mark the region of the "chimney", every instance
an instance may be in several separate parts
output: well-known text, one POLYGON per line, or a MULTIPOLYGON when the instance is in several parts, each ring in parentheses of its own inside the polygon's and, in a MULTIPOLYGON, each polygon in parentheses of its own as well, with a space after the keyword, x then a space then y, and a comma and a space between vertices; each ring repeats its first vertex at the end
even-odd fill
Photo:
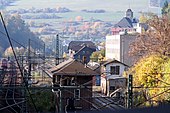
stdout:
POLYGON ((87 60, 86 56, 83 56, 83 60, 82 58, 83 64, 87 64, 87 60))

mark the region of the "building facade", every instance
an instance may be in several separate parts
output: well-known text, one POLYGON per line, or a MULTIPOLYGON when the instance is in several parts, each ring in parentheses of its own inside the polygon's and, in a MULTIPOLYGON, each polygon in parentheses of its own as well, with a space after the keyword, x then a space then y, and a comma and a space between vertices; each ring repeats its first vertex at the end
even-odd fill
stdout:
POLYGON ((114 59, 115 60, 111 60, 103 64, 101 68, 102 68, 101 71, 102 71, 101 80, 101 92, 109 96, 110 94, 119 88, 126 88, 126 78, 124 77, 123 76, 124 71, 126 71, 128 67, 127 65, 114 59))
POLYGON ((90 60, 90 57, 92 53, 96 51, 96 47, 94 43, 90 41, 71 41, 68 48, 69 52, 69 57, 71 58, 75 58, 73 59, 79 60, 83 62, 85 61, 87 64, 90 60))
POLYGON ((83 46, 80 50, 76 52, 73 56, 74 59, 79 60, 87 64, 90 60, 90 58, 91 54, 95 51, 94 50, 90 48, 85 45, 86 46, 83 46))
POLYGON ((92 107, 92 84, 93 76, 97 75, 97 73, 91 69, 89 68, 81 62, 73 59, 70 59, 66 61, 61 63, 55 67, 54 66, 51 70, 51 73, 53 73, 53 82, 55 85, 53 86, 58 86, 63 89, 61 89, 54 92, 56 92, 58 96, 57 97, 57 105, 59 109, 58 111, 63 112, 75 111, 80 110, 90 110, 92 107))
POLYGON ((106 51, 105 53, 106 59, 115 59, 130 66, 132 66, 135 60, 133 57, 129 56, 130 46, 132 42, 134 42, 138 34, 134 33, 136 34, 125 34, 119 35, 121 34, 116 35, 106 36, 106 46, 105 44, 106 51))

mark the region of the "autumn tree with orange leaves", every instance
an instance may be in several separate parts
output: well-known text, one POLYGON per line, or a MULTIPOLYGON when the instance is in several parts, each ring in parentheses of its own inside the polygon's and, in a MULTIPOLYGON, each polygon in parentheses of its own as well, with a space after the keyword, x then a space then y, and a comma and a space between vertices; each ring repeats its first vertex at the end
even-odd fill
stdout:
POLYGON ((129 73, 133 75, 133 83, 134 87, 141 87, 141 89, 139 88, 134 89, 134 107, 144 106, 148 106, 159 105, 159 103, 163 103, 170 102, 170 67, 169 69, 170 63, 170 21, 168 17, 169 16, 163 16, 159 18, 158 16, 155 16, 147 22, 149 27, 149 29, 141 34, 139 34, 135 41, 131 44, 130 52, 129 52, 131 56, 136 56, 138 60, 137 61, 131 69, 129 69, 129 73))
POLYGON ((148 20, 147 25, 148 23, 149 28, 148 30, 138 35, 138 36, 135 41, 131 44, 129 54, 132 56, 137 56, 135 57, 140 58, 147 55, 155 54, 159 55, 170 56, 170 21, 168 17, 169 16, 163 16, 159 18, 158 16, 154 16, 152 19, 148 20))

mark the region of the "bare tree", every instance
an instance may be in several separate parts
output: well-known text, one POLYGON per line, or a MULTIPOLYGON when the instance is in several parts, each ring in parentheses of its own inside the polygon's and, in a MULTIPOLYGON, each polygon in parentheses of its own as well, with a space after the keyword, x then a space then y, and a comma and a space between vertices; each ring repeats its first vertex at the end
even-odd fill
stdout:
POLYGON ((158 16, 154 16, 152 19, 148 20, 149 29, 146 31, 138 35, 138 36, 134 42, 130 45, 130 50, 129 52, 130 56, 134 56, 138 58, 148 55, 153 54, 163 55, 168 56, 170 55, 170 21, 168 17, 166 15, 159 18, 158 16))

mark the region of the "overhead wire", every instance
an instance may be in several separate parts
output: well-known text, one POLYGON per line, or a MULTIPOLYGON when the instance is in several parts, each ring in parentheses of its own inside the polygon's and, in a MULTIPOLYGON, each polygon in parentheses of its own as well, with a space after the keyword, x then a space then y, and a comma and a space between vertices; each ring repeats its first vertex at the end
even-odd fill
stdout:
POLYGON ((166 92, 168 92, 170 89, 168 89, 164 91, 148 99, 143 102, 141 102, 135 105, 137 107, 153 99, 154 98, 159 96, 166 92))
POLYGON ((26 82, 24 78, 24 75, 21 68, 19 63, 15 52, 13 46, 11 39, 9 36, 9 34, 6 26, 5 23, 4 19, 1 12, 0 11, 0 15, 2 22, 2 23, 4 27, 8 40, 12 49, 12 51, 14 55, 14 57, 16 61, 20 71, 22 78, 23 76, 23 82, 24 80, 26 90, 27 90, 31 100, 36 111, 38 113, 38 110, 34 102, 28 87, 26 86, 26 82))
MULTIPOLYGON (((26 47, 16 41, 15 40, 11 38, 13 41, 22 46, 26 48, 26 47)), ((0 31, 2 33, 5 35, 4 33, 0 31)), ((7 36, 8 36, 8 35, 7 34, 7 36)))
MULTIPOLYGON (((103 108, 109 106, 107 105, 113 104, 118 105, 114 102, 110 102, 109 104, 105 105, 104 105, 101 107, 97 108, 95 107, 96 110, 99 110, 103 108)), ((81 84, 75 83, 79 86, 86 86, 84 84, 88 83, 86 82, 87 83, 81 84)), ((88 88, 86 88, 86 90, 92 93, 94 92, 92 91, 88 88)), ((75 93, 68 91, 70 90, 65 89, 64 90, 73 94, 75 93)), ((95 104, 91 102, 87 100, 85 101, 88 101, 88 103, 90 103, 95 104)), ((61 71, 66 74, 68 74, 62 70, 59 71, 61 71)), ((67 79, 67 78, 63 79, 61 81, 63 81, 67 79)), ((87 82, 91 82, 94 80, 91 80, 87 82)), ((86 98, 82 98, 84 101, 85 99, 86 98)), ((59 81, 56 83, 60 83, 60 81, 59 81)), ((101 95, 101 97, 102 97, 102 96, 101 95)))
MULTIPOLYGON (((158 87, 160 86, 151 87, 147 87, 137 86, 133 86, 133 88, 138 88, 136 89, 141 88, 148 89, 152 89, 159 88, 157 89, 163 88, 167 88, 169 89, 165 90, 162 92, 148 99, 143 102, 141 102, 135 105, 136 107, 141 105, 147 102, 148 101, 152 100, 152 99, 161 95, 164 93, 170 93, 168 91, 170 90, 169 87, 170 89, 170 84, 166 82, 164 82, 164 81, 159 79, 159 78, 154 77, 147 73, 147 75, 165 84, 169 86, 162 86, 158 87)), ((170 74, 170 73, 163 73, 164 74, 170 74)), ((158 72, 158 74, 159 74, 159 73, 158 72)), ((161 74, 162 74, 162 73, 161 73, 161 74)))

